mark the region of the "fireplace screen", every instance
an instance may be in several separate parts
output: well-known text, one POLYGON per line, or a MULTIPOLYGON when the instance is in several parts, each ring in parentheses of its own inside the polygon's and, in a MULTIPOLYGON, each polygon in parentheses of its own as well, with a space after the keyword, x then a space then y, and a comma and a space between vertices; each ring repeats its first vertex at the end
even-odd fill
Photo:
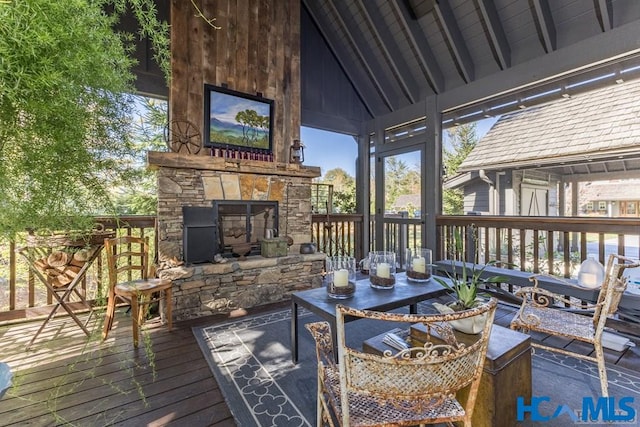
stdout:
POLYGON ((242 247, 242 244, 250 244, 250 254, 260 254, 260 241, 265 237, 273 237, 277 234, 278 226, 278 201, 250 201, 218 200, 213 202, 214 221, 217 225, 219 244, 218 252, 224 255, 233 255, 234 248, 242 247))
POLYGON ((197 263, 212 262, 216 254, 230 257, 241 252, 245 255, 260 254, 260 241, 265 237, 276 237, 278 232, 278 201, 249 201, 219 200, 212 202, 213 207, 201 207, 183 206, 183 253, 185 262, 189 264, 197 263))

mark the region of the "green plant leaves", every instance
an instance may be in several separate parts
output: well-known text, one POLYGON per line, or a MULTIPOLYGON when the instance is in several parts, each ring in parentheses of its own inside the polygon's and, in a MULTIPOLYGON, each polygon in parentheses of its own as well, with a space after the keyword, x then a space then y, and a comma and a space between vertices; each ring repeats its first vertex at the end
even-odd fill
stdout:
POLYGON ((130 3, 143 14, 150 0, 72 0, 68 1, 24 0, 0 6, 0 237, 11 237, 27 228, 44 228, 56 230, 91 226, 90 215, 115 213, 109 192, 110 184, 118 180, 126 180, 136 155, 132 141, 133 76, 131 69, 134 64, 130 51, 131 36, 118 33, 113 28, 119 16, 105 12, 107 4, 124 11, 123 6, 130 3))
MULTIPOLYGON (((508 282, 508 277, 497 275, 484 278, 482 276, 486 268, 497 264, 497 261, 490 261, 480 267, 474 263, 469 264, 463 260, 460 274, 456 274, 456 269, 455 260, 451 260, 451 269, 452 273, 446 272, 451 284, 441 278, 433 277, 437 282, 455 294, 459 304, 465 308, 472 308, 476 303, 478 295, 478 288, 488 284, 495 284, 508 282), (468 266, 472 267, 469 270, 468 266)), ((453 232, 453 245, 455 253, 454 256, 463 256, 464 252, 464 242, 462 232, 459 228, 455 228, 453 232)))

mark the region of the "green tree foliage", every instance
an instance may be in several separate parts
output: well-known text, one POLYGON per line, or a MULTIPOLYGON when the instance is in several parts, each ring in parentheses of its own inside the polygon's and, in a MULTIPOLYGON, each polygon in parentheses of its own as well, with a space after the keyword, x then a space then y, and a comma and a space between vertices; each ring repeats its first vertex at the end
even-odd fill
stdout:
MULTIPOLYGON (((450 149, 444 149, 443 158, 443 163, 445 170, 445 179, 454 177, 458 172, 459 167, 475 146, 477 142, 476 127, 475 123, 460 125, 447 130, 447 135, 450 149)), ((443 192, 443 213, 451 215, 463 214, 463 194, 461 190, 455 189, 445 189, 443 192)))
POLYGON ((417 194, 420 192, 420 170, 419 166, 410 167, 406 162, 395 157, 388 157, 385 161, 385 191, 386 195, 385 206, 385 210, 391 210, 400 195, 417 194))
POLYGON ((130 175, 135 179, 122 181, 111 186, 111 193, 117 213, 121 215, 155 215, 157 211, 157 181, 155 172, 147 169, 145 156, 148 151, 161 151, 165 149, 164 133, 167 123, 167 111, 168 105, 166 101, 142 97, 138 97, 136 104, 138 108, 137 120, 134 124, 136 132, 131 136, 136 156, 135 161, 131 166, 130 175))
POLYGON ((155 11, 148 8, 154 2, 146 0, 94 0, 53 1, 49 0, 22 0, 0 5, 0 235, 12 238, 16 232, 32 227, 56 230, 90 226, 90 215, 115 212, 108 190, 109 183, 128 179, 130 165, 135 161, 133 155, 131 115, 133 84, 131 49, 132 35, 119 34, 113 30, 118 15, 129 3, 147 19, 144 29, 158 28, 152 24, 155 11), (108 8, 117 12, 110 15, 104 12, 108 8))
POLYGON ((236 113, 235 120, 242 125, 242 130, 243 134, 242 141, 245 145, 250 145, 254 147, 258 147, 258 142, 263 143, 268 143, 266 134, 269 124, 269 117, 259 115, 255 110, 249 109, 236 113))
POLYGON ((355 213, 356 209, 356 200, 355 196, 356 192, 355 179, 344 170, 341 168, 336 168, 328 171, 324 176, 321 182, 324 184, 329 184, 333 185, 333 203, 335 208, 338 213, 355 213))

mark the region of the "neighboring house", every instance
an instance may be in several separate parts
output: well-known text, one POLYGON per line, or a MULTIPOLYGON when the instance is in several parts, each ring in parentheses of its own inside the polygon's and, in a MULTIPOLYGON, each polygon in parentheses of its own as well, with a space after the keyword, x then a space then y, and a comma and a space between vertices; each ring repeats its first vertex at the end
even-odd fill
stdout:
POLYGON ((400 212, 405 211, 409 213, 414 216, 417 209, 419 210, 421 205, 421 198, 420 194, 410 194, 408 195, 402 195, 398 196, 396 200, 393 204, 393 208, 392 208, 394 212, 400 212))
MULTIPOLYGON (((597 197, 581 202, 578 197, 586 183, 605 180, 624 180, 640 178, 640 80, 633 80, 538 106, 503 115, 479 142, 459 168, 459 174, 445 182, 445 188, 461 188, 464 193, 464 212, 479 214, 540 216, 601 214, 601 202, 611 203, 612 208, 607 207, 606 214, 614 216, 631 215, 639 209, 637 196, 625 198, 624 194, 608 196, 601 191, 597 197), (558 206, 569 206, 565 211, 558 206), (595 203, 590 210, 589 202, 595 203)), ((623 181, 618 183, 618 188, 631 188, 639 185, 623 181)))
POLYGON ((634 180, 597 182, 587 183, 581 187, 579 195, 580 207, 580 215, 596 216, 623 217, 629 217, 636 218, 640 217, 640 179, 634 180))

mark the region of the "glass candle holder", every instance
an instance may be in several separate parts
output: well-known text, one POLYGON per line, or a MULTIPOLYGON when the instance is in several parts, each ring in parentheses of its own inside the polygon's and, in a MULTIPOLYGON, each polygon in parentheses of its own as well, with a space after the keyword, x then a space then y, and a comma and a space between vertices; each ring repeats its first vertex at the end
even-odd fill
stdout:
POLYGON ((353 296, 356 289, 356 260, 352 257, 345 257, 338 256, 326 258, 326 267, 327 293, 330 298, 341 299, 345 299, 353 296))
POLYGON ((406 273, 408 281, 421 282, 426 282, 430 280, 432 273, 432 252, 430 249, 422 248, 406 248, 406 273))
POLYGON ((384 251, 375 251, 369 253, 370 273, 370 286, 377 289, 391 289, 395 286, 396 263, 396 255, 394 252, 384 251))

